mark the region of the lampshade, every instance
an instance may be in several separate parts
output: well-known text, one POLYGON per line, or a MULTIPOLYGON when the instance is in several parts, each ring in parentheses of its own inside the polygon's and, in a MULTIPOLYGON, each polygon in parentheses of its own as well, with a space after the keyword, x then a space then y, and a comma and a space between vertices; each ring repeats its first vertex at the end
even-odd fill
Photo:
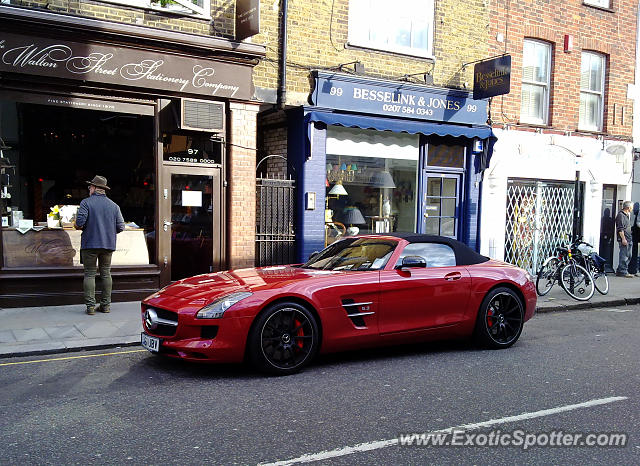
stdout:
POLYGON ((346 195, 348 194, 341 182, 337 182, 331 189, 328 194, 331 195, 346 195))
POLYGON ((356 225, 367 224, 360 210, 356 207, 346 207, 345 212, 343 220, 345 224, 352 225, 356 225))
POLYGON ((372 175, 370 179, 370 183, 373 187, 382 188, 395 188, 396 186, 393 179, 391 175, 388 171, 384 170, 385 171, 377 171, 372 175))

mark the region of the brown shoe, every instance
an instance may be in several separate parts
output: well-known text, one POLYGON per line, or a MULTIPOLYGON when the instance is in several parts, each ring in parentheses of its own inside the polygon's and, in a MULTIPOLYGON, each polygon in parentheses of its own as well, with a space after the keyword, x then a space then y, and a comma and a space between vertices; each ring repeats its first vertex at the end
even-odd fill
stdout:
POLYGON ((87 307, 86 312, 89 315, 95 315, 95 309, 92 307, 87 307))
POLYGON ((96 310, 102 313, 109 313, 110 311, 110 307, 106 307, 100 304, 96 308, 96 310))

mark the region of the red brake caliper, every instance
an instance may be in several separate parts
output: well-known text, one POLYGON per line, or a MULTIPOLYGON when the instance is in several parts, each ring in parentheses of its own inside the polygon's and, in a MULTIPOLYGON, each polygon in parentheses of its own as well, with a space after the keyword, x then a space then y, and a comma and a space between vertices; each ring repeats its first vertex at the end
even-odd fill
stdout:
MULTIPOLYGON (((300 327, 297 332, 296 336, 304 336, 304 333, 302 327, 300 327)), ((299 348, 302 348, 303 346, 303 341, 300 339, 298 339, 296 343, 299 348)), ((301 321, 300 323, 297 319, 293 322, 295 323, 295 327, 297 327, 301 326, 301 321)))
POLYGON ((493 323, 492 318, 494 314, 494 313, 493 309, 490 308, 487 313, 487 325, 488 327, 492 327, 493 323))

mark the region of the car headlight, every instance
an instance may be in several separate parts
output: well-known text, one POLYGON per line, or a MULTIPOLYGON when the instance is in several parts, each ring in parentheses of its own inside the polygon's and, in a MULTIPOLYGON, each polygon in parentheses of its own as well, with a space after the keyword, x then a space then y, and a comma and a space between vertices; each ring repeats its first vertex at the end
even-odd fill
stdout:
POLYGON ((252 295, 250 292, 236 292, 219 299, 207 305, 198 311, 196 318, 205 319, 218 319, 223 317, 225 311, 238 302, 252 295))

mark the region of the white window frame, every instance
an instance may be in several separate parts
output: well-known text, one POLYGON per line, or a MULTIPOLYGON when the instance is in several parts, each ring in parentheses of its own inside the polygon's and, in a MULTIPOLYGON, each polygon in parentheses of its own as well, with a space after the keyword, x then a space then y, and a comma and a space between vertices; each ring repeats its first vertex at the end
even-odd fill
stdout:
POLYGON ((528 85, 540 87, 544 88, 544 93, 542 119, 522 114, 522 91, 521 94, 521 99, 520 118, 521 122, 542 125, 547 125, 549 120, 550 89, 551 87, 551 68, 553 49, 552 45, 549 43, 544 41, 532 39, 524 39, 524 42, 529 42, 534 44, 537 46, 542 46, 546 47, 548 51, 546 67, 547 73, 547 78, 546 82, 535 81, 535 80, 526 81, 524 77, 524 57, 523 60, 523 66, 522 85, 528 85))
POLYGON ((372 5, 373 0, 349 0, 348 37, 348 45, 426 58, 434 58, 433 51, 435 0, 424 0, 418 3, 424 6, 424 21, 429 24, 428 38, 428 45, 426 49, 379 42, 363 37, 362 30, 366 29, 370 32, 375 23, 374 18, 387 17, 391 15, 401 18, 405 16, 412 18, 418 17, 420 13, 401 6, 403 0, 398 0, 385 2, 389 9, 384 14, 380 14, 372 5))
POLYGON ((173 13, 178 15, 191 16, 206 19, 211 19, 210 11, 211 5, 211 0, 202 0, 202 6, 193 3, 189 0, 171 0, 173 3, 163 6, 161 5, 160 0, 99 0, 103 2, 118 4, 150 10, 173 13))
POLYGON ((580 100, 582 100, 582 95, 585 94, 599 96, 600 102, 600 111, 598 116, 598 120, 595 126, 587 124, 579 118, 578 129, 589 131, 596 131, 598 132, 603 130, 604 105, 605 89, 605 81, 607 61, 605 55, 597 52, 587 51, 583 51, 581 55, 581 69, 586 56, 599 58, 602 62, 602 72, 600 78, 600 91, 596 91, 589 89, 583 89, 581 82, 581 70, 580 73, 580 80, 579 84, 580 88, 580 100))
POLYGON ((610 9, 610 4, 611 4, 610 0, 583 0, 583 3, 587 5, 603 8, 608 9, 610 9))

